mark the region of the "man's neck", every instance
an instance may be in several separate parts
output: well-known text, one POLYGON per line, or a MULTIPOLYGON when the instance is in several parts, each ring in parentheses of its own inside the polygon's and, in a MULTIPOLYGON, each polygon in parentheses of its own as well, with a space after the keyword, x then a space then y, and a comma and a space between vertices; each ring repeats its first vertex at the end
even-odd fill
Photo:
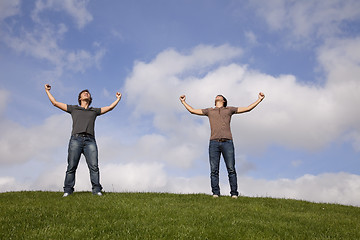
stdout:
POLYGON ((86 109, 89 107, 89 103, 86 101, 81 101, 81 105, 80 106, 86 109))
POLYGON ((223 106, 223 104, 221 103, 216 103, 215 107, 218 108, 224 107, 223 106))

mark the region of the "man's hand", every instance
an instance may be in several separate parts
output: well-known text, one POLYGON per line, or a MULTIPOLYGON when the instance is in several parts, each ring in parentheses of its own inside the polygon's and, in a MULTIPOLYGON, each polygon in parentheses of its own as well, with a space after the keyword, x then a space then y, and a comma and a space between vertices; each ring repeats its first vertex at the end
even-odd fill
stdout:
POLYGON ((264 93, 260 92, 258 96, 259 99, 262 100, 263 100, 265 96, 264 93))
POLYGON ((52 87, 48 84, 45 84, 45 88, 46 94, 47 94, 49 99, 53 105, 59 108, 64 111, 67 111, 67 105, 63 103, 59 102, 57 102, 50 92, 51 88, 52 87))
POLYGON ((120 101, 122 94, 119 92, 116 93, 116 99, 117 97, 120 101))
POLYGON ((204 115, 201 109, 193 109, 190 105, 185 102, 186 98, 186 96, 185 95, 181 95, 179 99, 180 99, 181 102, 190 113, 198 115, 204 115))
POLYGON ((182 102, 186 100, 186 96, 185 95, 181 95, 179 99, 180 99, 181 103, 182 102))

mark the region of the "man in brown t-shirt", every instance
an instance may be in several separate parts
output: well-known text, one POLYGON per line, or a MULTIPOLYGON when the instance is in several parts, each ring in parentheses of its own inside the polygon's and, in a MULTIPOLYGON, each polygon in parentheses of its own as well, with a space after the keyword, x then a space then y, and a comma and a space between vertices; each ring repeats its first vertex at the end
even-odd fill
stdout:
POLYGON ((225 97, 221 95, 216 96, 215 101, 215 108, 198 109, 194 109, 185 102, 186 98, 185 95, 180 96, 180 100, 185 107, 190 113, 203 116, 207 116, 209 118, 211 133, 209 147, 209 158, 211 173, 211 185, 213 197, 220 197, 219 176, 220 157, 222 153, 227 169, 231 191, 230 193, 233 198, 237 198, 238 194, 237 187, 237 176, 235 166, 235 154, 233 142, 230 125, 231 117, 232 115, 251 111, 254 108, 264 99, 265 95, 260 92, 256 101, 247 107, 227 107, 227 101, 225 97))

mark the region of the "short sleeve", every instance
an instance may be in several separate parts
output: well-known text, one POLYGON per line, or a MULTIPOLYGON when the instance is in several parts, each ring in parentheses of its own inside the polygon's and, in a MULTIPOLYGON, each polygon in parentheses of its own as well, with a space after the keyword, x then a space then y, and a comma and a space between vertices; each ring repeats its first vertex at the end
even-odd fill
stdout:
POLYGON ((101 108, 94 108, 93 110, 95 111, 97 115, 101 115, 101 108))
POLYGON ((238 108, 236 107, 229 107, 230 111, 231 114, 235 114, 236 113, 238 108))
POLYGON ((206 109, 202 109, 202 113, 207 116, 208 116, 209 110, 207 107, 206 109))
POLYGON ((72 113, 73 109, 74 109, 74 105, 67 105, 67 111, 65 112, 72 113))

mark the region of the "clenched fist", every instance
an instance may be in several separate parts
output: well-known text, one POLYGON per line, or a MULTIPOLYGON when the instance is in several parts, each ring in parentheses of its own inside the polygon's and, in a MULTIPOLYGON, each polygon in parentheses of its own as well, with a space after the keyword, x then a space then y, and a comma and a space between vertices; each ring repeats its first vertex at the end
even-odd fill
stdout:
POLYGON ((121 99, 122 94, 118 92, 117 91, 116 96, 118 99, 121 99))
POLYGON ((265 96, 264 93, 260 92, 258 96, 260 100, 261 98, 261 100, 264 99, 265 96))
POLYGON ((180 99, 181 103, 182 102, 186 100, 186 96, 185 95, 181 95, 179 99, 180 99))

